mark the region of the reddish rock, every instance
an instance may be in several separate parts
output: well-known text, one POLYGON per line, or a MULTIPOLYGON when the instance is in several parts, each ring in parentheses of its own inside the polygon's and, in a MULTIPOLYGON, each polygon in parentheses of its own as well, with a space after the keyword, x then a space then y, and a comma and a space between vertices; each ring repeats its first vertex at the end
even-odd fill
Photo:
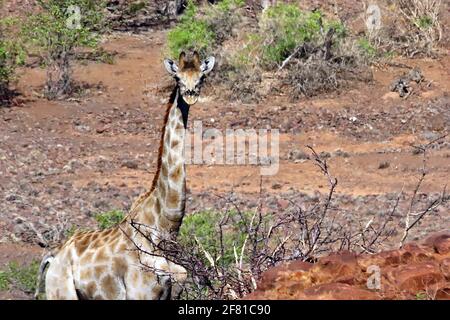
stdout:
POLYGON ((258 289, 262 290, 266 290, 274 287, 275 281, 282 281, 283 275, 292 275, 292 273, 305 272, 309 270, 314 265, 308 262, 298 261, 291 261, 284 264, 274 267, 262 274, 261 280, 258 284, 258 289))
POLYGON ((381 297, 375 292, 364 289, 346 284, 340 283, 329 283, 315 286, 305 290, 304 293, 307 299, 316 300, 377 300, 381 297))
POLYGON ((446 234, 448 235, 443 235, 436 239, 434 243, 434 247, 436 251, 440 254, 444 255, 445 253, 446 255, 450 254, 450 235, 446 234))
POLYGON ((432 246, 437 253, 445 255, 450 254, 450 232, 445 231, 447 232, 436 233, 438 234, 433 235, 426 240, 425 243, 427 245, 432 246))
POLYGON ((390 275, 391 281, 396 282, 400 290, 407 291, 412 293, 417 292, 424 290, 431 285, 439 282, 445 280, 444 277, 440 271, 439 267, 436 263, 424 262, 426 263, 421 263, 409 265, 403 265, 393 270, 390 275))
POLYGON ((450 282, 447 282, 439 285, 433 298, 437 300, 450 300, 450 282))
POLYGON ((315 264, 298 261, 280 265, 265 272, 262 276, 256 291, 249 295, 244 299, 302 299, 313 300, 322 299, 345 300, 380 299, 444 299, 450 299, 450 256, 449 252, 450 240, 450 233, 440 233, 429 238, 422 244, 407 244, 401 249, 382 252, 375 254, 365 254, 359 255, 346 251, 340 252, 319 258, 315 264), (368 289, 368 282, 378 278, 380 287, 374 290, 368 289))
POLYGON ((450 281, 450 258, 443 259, 440 265, 440 269, 443 275, 446 279, 450 281))

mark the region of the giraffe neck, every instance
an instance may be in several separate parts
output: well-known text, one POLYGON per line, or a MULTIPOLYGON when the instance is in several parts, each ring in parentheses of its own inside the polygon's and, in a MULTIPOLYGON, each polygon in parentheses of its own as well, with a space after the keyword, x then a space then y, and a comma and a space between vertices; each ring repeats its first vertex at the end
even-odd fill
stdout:
POLYGON ((172 235, 177 233, 183 217, 185 213, 186 180, 184 150, 185 144, 185 131, 187 124, 189 105, 184 101, 179 92, 179 87, 176 86, 170 98, 161 140, 158 159, 158 168, 153 181, 150 191, 135 203, 132 209, 135 213, 131 216, 134 222, 148 226, 147 230, 156 236, 172 235))

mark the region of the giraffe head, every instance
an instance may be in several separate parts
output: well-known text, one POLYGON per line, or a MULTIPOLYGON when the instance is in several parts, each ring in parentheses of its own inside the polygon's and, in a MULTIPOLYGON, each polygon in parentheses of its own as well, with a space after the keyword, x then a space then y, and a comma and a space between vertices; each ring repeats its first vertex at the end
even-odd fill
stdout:
POLYGON ((176 80, 180 90, 180 93, 186 103, 192 105, 196 103, 200 94, 200 90, 206 75, 213 69, 215 62, 215 57, 209 57, 202 61, 200 59, 199 53, 195 51, 190 59, 187 58, 185 52, 181 52, 178 63, 170 59, 165 59, 164 64, 167 70, 176 80))

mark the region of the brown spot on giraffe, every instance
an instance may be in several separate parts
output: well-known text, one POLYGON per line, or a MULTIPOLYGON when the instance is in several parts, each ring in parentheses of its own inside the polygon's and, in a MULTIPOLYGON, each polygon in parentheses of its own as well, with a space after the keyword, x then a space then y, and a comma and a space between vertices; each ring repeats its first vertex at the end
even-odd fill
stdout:
POLYGON ((106 297, 106 299, 111 300, 117 297, 118 293, 118 289, 119 289, 116 281, 111 275, 107 275, 102 279, 101 284, 102 292, 104 292, 106 297))
POLYGON ((161 168, 161 173, 163 176, 167 176, 168 172, 167 165, 164 163, 161 168))
POLYGON ((170 177, 174 182, 178 182, 181 177, 182 170, 182 166, 180 165, 179 165, 171 172, 170 177))
POLYGON ((109 260, 108 256, 107 256, 105 247, 100 247, 97 252, 95 257, 95 261, 98 262, 104 262, 109 260))
POLYGON ((82 257, 80 260, 80 263, 83 264, 87 264, 91 262, 93 257, 94 252, 86 252, 82 257))
POLYGON ((88 279, 92 277, 93 271, 91 268, 83 268, 80 273, 80 278, 83 279, 88 279))
POLYGON ((167 200, 167 207, 172 208, 177 207, 179 203, 180 199, 179 192, 172 188, 170 188, 168 193, 167 200))
POLYGON ((161 212, 161 204, 159 199, 158 198, 155 202, 154 210, 156 214, 160 214, 161 212))
POLYGON ((182 123, 178 123, 175 129, 176 130, 183 130, 183 124, 182 123))
POLYGON ((152 288, 152 293, 155 297, 159 298, 162 294, 163 292, 163 288, 161 286, 157 285, 152 288))
POLYGON ((147 214, 144 218, 143 216, 143 224, 149 226, 153 226, 155 222, 155 219, 153 213, 151 213, 147 214))
POLYGON ((158 190, 160 198, 163 199, 165 198, 166 194, 166 186, 165 182, 161 180, 158 184, 159 188, 158 190))
POLYGON ((75 242, 75 246, 77 255, 79 255, 83 254, 89 245, 88 239, 83 239, 83 240, 77 243, 78 242, 75 242))
POLYGON ((118 250, 119 252, 124 251, 125 251, 129 248, 128 247, 126 243, 120 243, 119 241, 119 245, 118 250))
POLYGON ((169 167, 173 167, 173 166, 175 162, 174 158, 175 156, 171 153, 169 153, 168 160, 168 165, 169 167))
POLYGON ((168 221, 168 219, 164 217, 161 217, 159 220, 159 226, 162 230, 163 229, 169 230, 171 226, 170 221, 168 221))
POLYGON ((124 276, 128 269, 127 261, 124 258, 120 257, 115 257, 113 260, 112 268, 113 272, 122 277, 124 276))
POLYGON ((91 281, 87 284, 86 289, 86 293, 88 297, 93 297, 94 295, 97 290, 97 286, 95 282, 93 281, 91 281))
POLYGON ((107 270, 105 266, 95 266, 94 269, 94 275, 96 279, 100 278, 104 273, 105 275, 106 270, 107 270))
POLYGON ((179 145, 180 143, 181 142, 177 139, 173 139, 171 142, 171 148, 173 149, 179 145))

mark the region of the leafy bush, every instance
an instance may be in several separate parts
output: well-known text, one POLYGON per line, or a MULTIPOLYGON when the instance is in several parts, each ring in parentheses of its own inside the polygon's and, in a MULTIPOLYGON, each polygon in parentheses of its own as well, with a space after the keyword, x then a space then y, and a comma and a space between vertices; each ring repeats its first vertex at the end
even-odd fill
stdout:
POLYGON ((280 4, 267 9, 262 18, 261 27, 259 34, 260 41, 259 45, 262 51, 262 55, 263 63, 269 67, 274 67, 279 64, 291 54, 295 48, 304 43, 316 43, 321 40, 323 35, 327 33, 330 28, 334 28, 337 36, 342 38, 345 34, 345 29, 342 24, 334 21, 327 21, 320 11, 308 12, 303 12, 297 5, 289 4, 280 4))
POLYGON ((184 219, 180 229, 179 240, 182 245, 190 245, 195 246, 197 241, 200 246, 207 252, 225 266, 235 263, 234 248, 239 251, 244 243, 245 235, 242 231, 242 224, 248 223, 252 213, 245 213, 241 216, 235 211, 231 211, 225 214, 220 212, 212 211, 203 211, 186 216, 184 219), (224 226, 221 237, 220 227, 221 223, 224 226))
POLYGON ((182 50, 196 50, 203 54, 210 48, 210 44, 214 42, 214 33, 209 27, 206 21, 196 18, 197 8, 193 2, 190 0, 184 14, 181 19, 180 23, 168 33, 168 44, 171 56, 177 57, 182 50))
POLYGON ((4 271, 0 271, 0 291, 3 291, 8 289, 9 285, 8 276, 7 278, 7 273, 4 271))
POLYGON ((74 48, 82 46, 95 48, 98 43, 99 37, 98 32, 105 26, 104 21, 104 15, 105 1, 89 0, 38 0, 37 3, 40 9, 39 13, 35 14, 26 21, 22 29, 22 34, 24 38, 29 46, 29 50, 33 50, 42 57, 47 67, 47 80, 44 94, 47 98, 52 99, 69 94, 72 86, 70 60, 72 59, 74 48), (79 8, 80 12, 79 21, 77 21, 76 11, 68 8, 79 8))
POLYGON ((124 219, 125 215, 122 211, 118 210, 112 210, 107 212, 106 212, 95 215, 95 218, 97 222, 100 229, 107 229, 117 225, 118 224, 124 219))
POLYGON ((35 291, 36 287, 39 265, 39 261, 32 261, 29 265, 21 266, 15 262, 10 262, 5 270, 0 271, 0 290, 7 290, 11 285, 22 291, 27 293, 31 293, 35 291))
POLYGON ((244 4, 244 0, 221 0, 218 4, 210 6, 200 15, 199 8, 190 0, 184 13, 179 23, 168 33, 168 47, 170 56, 177 57, 181 51, 187 50, 191 51, 196 50, 202 55, 210 54, 216 50, 219 45, 231 35, 233 26, 239 18, 235 11, 244 4))
POLYGON ((365 38, 360 38, 357 42, 359 48, 364 56, 371 58, 375 57, 377 54, 377 50, 371 43, 369 39, 365 38))
POLYGON ((8 88, 11 80, 14 80, 14 71, 17 66, 23 64, 25 57, 25 53, 20 43, 16 38, 12 27, 17 23, 17 20, 13 18, 4 18, 0 20, 0 102, 9 98, 9 92, 8 88))

